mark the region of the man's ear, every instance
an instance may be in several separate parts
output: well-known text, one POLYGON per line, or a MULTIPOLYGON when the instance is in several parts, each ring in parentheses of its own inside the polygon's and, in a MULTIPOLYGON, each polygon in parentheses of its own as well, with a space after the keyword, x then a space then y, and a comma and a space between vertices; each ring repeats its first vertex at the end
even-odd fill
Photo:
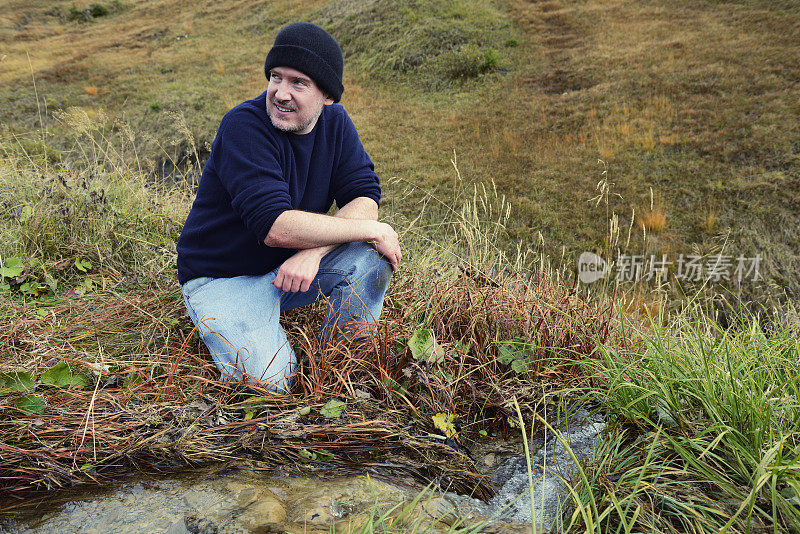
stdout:
POLYGON ((330 105, 334 103, 334 99, 327 94, 328 93, 323 93, 324 99, 324 105, 330 105))

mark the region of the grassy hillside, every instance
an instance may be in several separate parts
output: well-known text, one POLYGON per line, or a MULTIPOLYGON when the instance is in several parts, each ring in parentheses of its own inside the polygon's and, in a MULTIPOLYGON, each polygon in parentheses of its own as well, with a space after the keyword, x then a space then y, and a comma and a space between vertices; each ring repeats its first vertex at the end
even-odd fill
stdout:
POLYGON ((679 294, 674 269, 665 289, 646 281, 623 283, 615 299, 587 299, 559 277, 572 275, 578 253, 681 254, 763 255, 762 281, 743 284, 745 300, 797 299, 799 126, 800 12, 792 2, 608 1, 361 0, 260 2, 224 0, 200 7, 167 0, 97 4, 0 0, 0 445, 0 494, 10 498, 79 483, 101 483, 123 470, 234 460, 301 474, 356 469, 407 482, 410 478, 486 498, 493 492, 470 458, 452 446, 517 432, 521 422, 542 433, 555 413, 590 398, 610 423, 598 455, 579 472, 572 496, 573 514, 562 519, 575 531, 727 532, 798 530, 800 431, 797 313, 790 305, 759 317, 740 312, 732 329, 709 320, 706 305, 717 306, 718 286, 699 293, 706 301, 670 317, 657 304, 679 294), (261 61, 279 27, 297 18, 323 23, 344 45, 347 68, 343 101, 385 181, 385 215, 403 233, 404 261, 392 284, 374 344, 319 346, 316 334, 324 309, 314 306, 282 317, 302 363, 292 393, 270 397, 259 384, 224 384, 185 312, 175 274, 175 242, 192 200, 192 187, 222 113, 265 89, 261 61), (325 409, 332 400, 342 409, 336 416, 325 409))
MULTIPOLYGON (((279 27, 299 18, 325 25, 341 42, 347 59, 344 100, 387 186, 387 200, 410 217, 415 217, 429 192, 448 205, 463 192, 450 162, 455 151, 463 178, 497 186, 513 205, 510 243, 542 251, 571 271, 581 250, 601 252, 608 260, 616 254, 701 255, 762 256, 761 281, 745 283, 744 298, 766 302, 800 295, 797 200, 800 195, 800 59, 800 13, 793 2, 616 1, 444 1, 222 1, 206 8, 169 0, 107 3, 93 16, 87 3, 4 0, 1 26, 0 117, 6 150, 47 153, 52 158, 69 158, 75 136, 52 118, 56 110, 77 106, 96 118, 100 109, 109 117, 103 132, 123 145, 127 137, 114 122, 123 119, 139 132, 129 146, 143 166, 167 175, 205 157, 223 111, 265 89, 261 61, 279 27), (617 213, 618 250, 609 252, 609 218, 617 213), (604 202, 590 203, 602 178, 611 185, 604 202), (42 128, 46 129, 49 148, 44 148, 42 128)), ((442 204, 431 202, 423 219, 429 226, 442 217, 442 204)), ((656 285, 642 281, 638 287, 646 296, 656 285)), ((677 283, 674 264, 669 283, 677 283)))

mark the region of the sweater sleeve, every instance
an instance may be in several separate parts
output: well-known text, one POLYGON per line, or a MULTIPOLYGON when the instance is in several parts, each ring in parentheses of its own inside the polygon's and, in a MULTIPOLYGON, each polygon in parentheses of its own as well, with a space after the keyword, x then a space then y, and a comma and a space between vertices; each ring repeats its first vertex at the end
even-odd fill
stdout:
POLYGON ((281 169, 277 145, 273 143, 263 122, 255 115, 246 111, 233 111, 223 119, 213 156, 217 173, 223 186, 230 195, 232 208, 242 220, 247 229, 263 242, 277 217, 284 211, 292 209, 288 182, 281 169))
POLYGON ((334 198, 339 209, 357 197, 371 198, 380 205, 381 189, 378 176, 375 172, 373 163, 363 148, 354 125, 346 112, 342 108, 342 142, 337 164, 333 176, 334 198))

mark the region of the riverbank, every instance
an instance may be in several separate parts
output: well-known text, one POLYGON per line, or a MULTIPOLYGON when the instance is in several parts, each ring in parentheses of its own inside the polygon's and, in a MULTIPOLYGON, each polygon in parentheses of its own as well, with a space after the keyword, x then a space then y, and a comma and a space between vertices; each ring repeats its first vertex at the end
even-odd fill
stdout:
POLYGON ((99 483, 123 469, 183 467, 204 462, 253 459, 302 474, 319 470, 354 469, 439 485, 486 500, 494 492, 464 453, 469 444, 488 436, 515 433, 513 398, 517 399, 529 420, 548 395, 568 386, 589 386, 587 362, 599 357, 598 346, 614 333, 611 308, 583 299, 542 272, 511 272, 506 267, 515 263, 493 245, 493 236, 502 231, 503 199, 490 191, 472 198, 441 227, 462 237, 407 239, 408 260, 394 278, 379 333, 371 344, 319 346, 316 333, 324 311, 323 304, 287 315, 284 322, 301 364, 291 395, 271 395, 257 385, 224 385, 185 313, 175 279, 174 244, 188 204, 182 189, 159 190, 112 157, 74 169, 18 157, 2 161, 0 179, 11 195, 0 231, 9 252, 3 257, 2 358, 2 490, 10 497, 86 483, 99 483))
POLYGON ((753 317, 742 310, 734 327, 723 330, 703 315, 649 316, 624 298, 582 296, 560 282, 558 273, 495 247, 510 211, 501 194, 479 188, 434 229, 404 235, 408 258, 393 280, 378 336, 369 345, 320 347, 316 342, 323 306, 286 315, 285 324, 302 363, 291 395, 273 396, 254 385, 223 385, 184 311, 174 273, 174 244, 188 204, 188 191, 154 186, 98 143, 100 158, 72 168, 7 152, 0 166, 0 181, 7 192, 0 232, 4 244, 0 341, 1 368, 0 479, 7 511, 38 491, 53 491, 78 484, 104 484, 128 470, 166 470, 221 461, 257 462, 261 468, 299 475, 359 472, 403 483, 416 482, 489 501, 496 490, 468 453, 484 439, 519 434, 521 425, 538 436, 579 397, 595 401, 609 424, 599 451, 567 484, 571 506, 562 523, 580 530, 708 531, 798 527, 799 356, 796 315, 753 317))

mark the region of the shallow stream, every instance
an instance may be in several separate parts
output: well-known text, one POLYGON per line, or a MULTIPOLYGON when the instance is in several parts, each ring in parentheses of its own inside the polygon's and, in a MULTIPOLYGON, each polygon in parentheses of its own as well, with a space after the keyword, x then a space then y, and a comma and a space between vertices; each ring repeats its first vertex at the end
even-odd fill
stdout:
MULTIPOLYGON (((568 500, 564 484, 575 474, 575 466, 560 440, 552 434, 534 443, 532 450, 534 508, 531 507, 528 470, 521 440, 511 441, 489 440, 472 448, 478 470, 491 476, 498 491, 489 503, 447 492, 427 492, 414 507, 410 505, 419 494, 420 488, 406 488, 362 476, 335 477, 326 479, 277 476, 269 472, 226 468, 217 466, 174 474, 165 479, 134 473, 110 488, 86 490, 78 494, 55 494, 35 511, 0 520, 0 532, 58 533, 122 533, 165 532, 169 533, 330 532, 333 524, 338 532, 360 525, 394 507, 393 517, 405 509, 404 524, 420 526, 419 531, 445 532, 452 527, 485 524, 485 532, 530 532, 534 511, 539 528, 559 530, 558 520, 568 500)), ((605 426, 600 417, 582 412, 560 431, 578 457, 590 458, 599 434, 605 426)))

